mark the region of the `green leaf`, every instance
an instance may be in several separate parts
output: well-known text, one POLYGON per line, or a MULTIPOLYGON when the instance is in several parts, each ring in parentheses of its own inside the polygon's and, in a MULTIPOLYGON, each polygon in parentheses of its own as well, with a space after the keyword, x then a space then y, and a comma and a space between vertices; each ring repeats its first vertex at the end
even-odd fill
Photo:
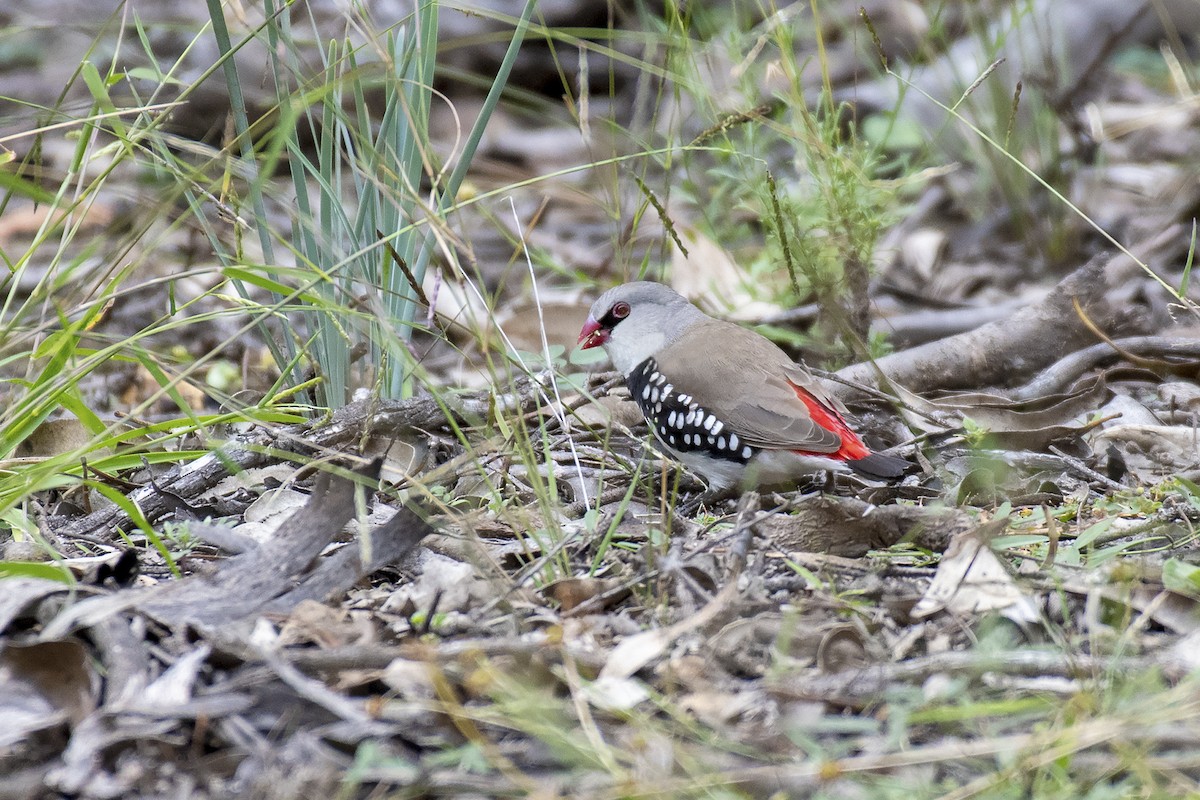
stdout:
POLYGON ((1116 518, 1115 516, 1102 519, 1090 526, 1075 539, 1074 546, 1081 549, 1087 546, 1096 539, 1108 531, 1112 526, 1116 518))
POLYGON ((80 73, 93 98, 103 110, 109 110, 113 108, 107 89, 106 83, 100 76, 95 64, 89 61, 85 61, 80 66, 80 73))
POLYGON ((581 349, 576 346, 569 354, 568 359, 569 363, 579 366, 584 366, 598 363, 602 361, 606 358, 605 352, 600 348, 581 349))
POLYGON ((68 585, 72 585, 76 582, 73 574, 65 567, 54 563, 13 561, 0 561, 0 579, 22 577, 38 578, 58 581, 68 585))
POLYGON ((1180 283, 1179 296, 1186 298, 1190 282, 1190 275, 1194 261, 1196 251, 1197 237, 1197 221, 1193 217, 1191 236, 1189 247, 1185 264, 1180 283))
POLYGON ((1091 552, 1088 557, 1087 562, 1088 568, 1095 568, 1100 566, 1123 552, 1139 545, 1138 541, 1124 541, 1091 552))
POLYGON ((69 390, 62 393, 59 397, 58 401, 65 409, 71 412, 88 431, 94 435, 102 434, 107 429, 107 425, 86 405, 79 391, 77 386, 72 386, 69 390))
POLYGON ((1168 558, 1164 563, 1162 569, 1162 577, 1164 586, 1170 591, 1200 600, 1200 566, 1186 562, 1176 558, 1168 558))
POLYGON ((1200 508, 1200 485, 1182 476, 1176 476, 1175 481, 1180 489, 1181 493, 1185 495, 1190 503, 1196 508, 1200 508))
POLYGON ((1034 534, 1024 534, 1020 535, 1008 535, 998 536, 992 539, 991 545, 994 549, 1017 548, 1021 548, 1048 543, 1048 537, 1044 535, 1034 534))
MULTIPOLYGON (((10 172, 0 170, 0 189, 17 195, 26 197, 40 204, 52 204, 55 200, 55 195, 36 184, 10 172)), ((15 157, 11 151, 5 150, 0 159, 0 165, 9 162, 15 157)))
POLYGON ((172 77, 165 75, 160 71, 146 67, 134 67, 126 70, 126 74, 129 78, 153 81, 174 85, 186 85, 184 82, 172 77))

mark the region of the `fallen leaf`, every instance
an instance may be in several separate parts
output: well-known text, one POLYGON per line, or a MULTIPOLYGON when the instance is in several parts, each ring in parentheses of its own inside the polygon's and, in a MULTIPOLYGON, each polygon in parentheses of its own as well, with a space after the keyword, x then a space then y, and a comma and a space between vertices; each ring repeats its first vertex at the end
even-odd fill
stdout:
POLYGON ((1009 569, 992 550, 989 541, 992 529, 1006 522, 1001 521, 955 535, 940 562, 928 589, 912 611, 913 618, 921 619, 943 610, 953 614, 971 616, 990 611, 1004 611, 1006 617, 1018 622, 1031 622, 1039 618, 1038 609, 1030 598, 1017 584, 1009 569))

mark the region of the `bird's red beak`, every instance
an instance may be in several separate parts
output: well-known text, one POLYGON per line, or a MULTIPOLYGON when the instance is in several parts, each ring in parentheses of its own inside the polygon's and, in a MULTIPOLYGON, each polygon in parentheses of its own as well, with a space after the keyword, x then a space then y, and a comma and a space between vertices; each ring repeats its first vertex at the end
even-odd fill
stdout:
POLYGON ((580 349, 587 349, 602 345, 609 339, 609 331, 602 327, 601 324, 589 316, 579 335, 578 342, 580 349))

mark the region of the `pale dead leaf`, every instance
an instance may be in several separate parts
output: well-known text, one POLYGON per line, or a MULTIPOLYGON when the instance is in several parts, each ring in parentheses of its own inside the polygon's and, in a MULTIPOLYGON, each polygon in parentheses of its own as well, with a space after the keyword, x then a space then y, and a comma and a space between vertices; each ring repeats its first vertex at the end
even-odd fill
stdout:
POLYGON ((381 479, 390 483, 400 483, 424 471, 429 451, 428 437, 420 431, 406 431, 385 437, 372 437, 363 448, 363 457, 371 459, 381 456, 385 459, 381 471, 381 479))
POLYGON ((495 324, 503 330, 514 347, 525 352, 541 353, 543 349, 543 327, 546 341, 550 346, 561 345, 568 351, 576 345, 580 331, 586 321, 591 303, 580 291, 573 290, 569 292, 540 287, 538 296, 541 301, 540 313, 531 296, 505 305, 495 313, 495 324))
POLYGON ((269 481, 281 484, 289 484, 293 482, 299 470, 295 464, 287 461, 283 461, 241 471, 226 477, 210 489, 197 496, 199 500, 209 500, 219 497, 226 497, 247 489, 261 489, 269 481))
MULTIPOLYGON (((134 407, 155 396, 160 398, 159 402, 162 407, 174 409, 177 403, 163 394, 163 387, 158 377, 143 366, 139 365, 136 373, 120 396, 119 402, 126 407, 134 407)), ((207 399, 204 391, 186 379, 173 382, 172 388, 184 401, 191 410, 200 412, 204 409, 207 399)))
POLYGON ((1122 450, 1130 467, 1152 473, 1164 473, 1194 468, 1200 464, 1200 431, 1189 426, 1143 425, 1128 424, 1109 427, 1095 436, 1098 443, 1112 443, 1122 450))
POLYGON ((265 492, 245 510, 243 517, 244 521, 233 529, 236 534, 248 537, 260 543, 272 538, 276 532, 288 519, 308 502, 309 496, 290 487, 285 486, 265 492))
POLYGON ((371 643, 375 639, 373 626, 355 617, 345 609, 331 606, 312 600, 302 600, 292 611, 280 630, 276 646, 285 646, 301 644, 315 644, 325 649, 330 649, 371 643))
POLYGON ((415 611, 428 611, 436 606, 436 612, 464 611, 490 596, 488 584, 477 577, 476 569, 471 565, 422 548, 418 553, 414 567, 417 574, 415 580, 396 589, 383 604, 382 611, 410 614, 415 611))
POLYGON ((1172 407, 1186 409, 1194 411, 1200 410, 1200 385, 1179 381, 1162 383, 1157 390, 1160 397, 1172 407))
POLYGON ((211 650, 210 645, 202 644, 190 650, 177 660, 138 696, 130 699, 130 707, 162 711, 169 713, 176 707, 184 705, 192 699, 197 680, 211 650))
MULTIPOLYGON (((643 417, 639 408, 635 403, 623 397, 609 394, 599 398, 576 409, 574 415, 580 423, 593 428, 607 428, 617 426, 632 428, 641 422, 643 417)), ((570 402, 569 398, 563 402, 570 402)))
POLYGON ((915 271, 927 280, 932 277, 944 254, 948 240, 948 235, 945 231, 934 228, 921 228, 904 237, 900 244, 900 254, 902 263, 915 271))
MULTIPOLYGON (((72 451, 85 449, 93 439, 93 433, 88 429, 74 416, 44 421, 24 440, 18 444, 14 454, 20 458, 45 458, 59 455, 72 451)), ((89 458, 94 459, 101 455, 111 454, 110 448, 89 451, 89 458)))
POLYGON ((736 581, 731 581, 698 612, 666 628, 644 631, 624 639, 614 648, 600 673, 600 678, 620 679, 630 677, 656 659, 662 656, 675 640, 686 633, 707 624, 736 596, 736 581))
MULTIPOLYGON (((67 215, 65 211, 49 205, 40 205, 32 207, 9 208, 0 219, 0 242, 5 242, 15 237, 32 236, 42 229, 53 216, 52 225, 58 225, 67 215)), ((115 216, 115 212, 109 205, 99 202, 90 202, 74 208, 70 212, 73 224, 77 224, 80 230, 85 230, 108 226, 115 216)))
POLYGON ((596 707, 610 711, 628 711, 650 697, 650 690, 640 681, 628 677, 624 678, 602 675, 597 680, 584 686, 584 692, 589 702, 596 707))
POLYGON ((751 690, 734 692, 712 690, 692 692, 681 697, 678 702, 679 707, 710 727, 717 728, 731 724, 744 714, 766 704, 766 700, 761 692, 751 690))
POLYGON ((380 678, 387 686, 397 692, 400 697, 406 699, 429 699, 435 696, 435 686, 430 674, 430 665, 423 661, 400 658, 392 660, 383 671, 380 678))
POLYGON ((1032 622, 1038 618, 1038 611, 1033 602, 1016 583, 1009 569, 992 550, 988 542, 989 536, 986 528, 956 534, 940 562, 931 584, 912 612, 914 618, 920 619, 944 610, 952 614, 972 616, 991 611, 1005 611, 1005 616, 1019 622, 1032 622))
POLYGON ((671 286, 682 295, 708 311, 735 319, 758 319, 779 313, 781 309, 775 305, 757 300, 747 288, 745 274, 730 254, 716 242, 691 225, 676 222, 676 230, 688 251, 686 256, 677 247, 672 249, 671 286))

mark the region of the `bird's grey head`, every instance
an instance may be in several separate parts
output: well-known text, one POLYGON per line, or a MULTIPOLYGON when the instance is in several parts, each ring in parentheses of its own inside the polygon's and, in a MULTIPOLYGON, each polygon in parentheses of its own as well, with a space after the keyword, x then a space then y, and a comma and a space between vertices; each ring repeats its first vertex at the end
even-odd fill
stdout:
POLYGON ((594 302, 579 338, 579 344, 585 349, 603 345, 618 370, 626 374, 664 347, 679 339, 688 328, 706 317, 703 313, 683 297, 665 285, 647 281, 625 283, 608 290, 594 302))

